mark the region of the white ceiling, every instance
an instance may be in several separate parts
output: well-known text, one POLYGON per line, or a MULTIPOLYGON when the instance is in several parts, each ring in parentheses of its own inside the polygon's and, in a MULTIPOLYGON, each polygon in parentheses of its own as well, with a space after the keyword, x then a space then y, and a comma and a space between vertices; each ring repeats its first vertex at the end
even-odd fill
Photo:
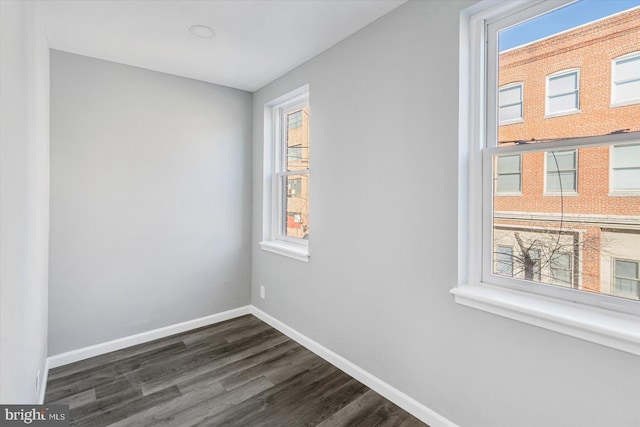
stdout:
POLYGON ((51 48, 219 84, 250 91, 256 90, 333 45, 406 1, 406 0, 204 0, 197 1, 161 0, 109 0, 77 1, 52 0, 44 2, 48 36, 51 48), (207 39, 198 38, 190 34, 189 27, 196 24, 209 25, 216 33, 215 37, 207 39))

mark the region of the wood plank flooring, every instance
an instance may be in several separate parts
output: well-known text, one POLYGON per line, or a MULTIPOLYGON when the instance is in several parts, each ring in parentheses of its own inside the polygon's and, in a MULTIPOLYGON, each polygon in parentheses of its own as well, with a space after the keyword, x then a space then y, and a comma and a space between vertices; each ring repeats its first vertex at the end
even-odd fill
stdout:
POLYGON ((49 372, 45 402, 70 404, 71 426, 239 426, 243 427, 262 426, 426 426, 422 422, 252 315, 234 319, 57 368, 49 372))

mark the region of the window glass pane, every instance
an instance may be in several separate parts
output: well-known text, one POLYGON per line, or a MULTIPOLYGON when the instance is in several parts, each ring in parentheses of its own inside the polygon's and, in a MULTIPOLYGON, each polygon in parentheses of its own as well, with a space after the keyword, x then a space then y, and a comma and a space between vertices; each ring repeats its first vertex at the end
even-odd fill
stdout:
POLYGON ((286 147, 287 151, 286 162, 286 171, 299 171, 309 169, 309 120, 308 107, 303 108, 288 114, 287 119, 286 147))
POLYGON ((636 144, 632 145, 621 145, 613 147, 613 168, 619 168, 640 167, 640 144, 636 144))
POLYGON ((559 112, 570 111, 578 108, 578 93, 572 93, 570 94, 562 95, 558 96, 550 97, 548 101, 548 113, 555 113, 559 112))
POLYGON ((497 253, 496 274, 508 276, 513 276, 513 248, 506 246, 497 246, 497 253))
POLYGON ((308 175, 291 175, 282 177, 286 195, 283 199, 284 203, 283 209, 286 215, 283 215, 283 230, 286 230, 285 235, 289 237, 300 238, 308 238, 309 228, 308 181, 308 175))
POLYGON ((627 169, 613 170, 613 190, 640 190, 640 167, 635 169, 627 169))
POLYGON ((557 192, 564 191, 572 191, 572 192, 576 190, 576 185, 575 172, 565 171, 563 172, 549 172, 547 175, 547 191, 557 192))
POLYGON ((637 57, 616 61, 615 70, 615 81, 618 82, 634 79, 640 79, 640 56, 637 57))
POLYGON ((501 106, 518 103, 522 100, 521 86, 516 86, 500 90, 499 99, 499 105, 501 106))
POLYGON ((622 102, 631 100, 640 99, 640 80, 637 80, 621 83, 616 84, 616 102, 622 102))
POLYGON ((571 284, 571 255, 564 253, 554 253, 551 257, 551 270, 552 280, 561 284, 571 284))
POLYGON ((575 91, 577 88, 577 73, 573 72, 573 73, 552 77, 549 78, 549 96, 553 96, 566 93, 575 91))
POLYGON ((503 121, 513 120, 522 118, 522 104, 510 105, 512 106, 501 107, 499 112, 500 116, 498 120, 503 121))
POLYGON ((499 174, 506 173, 520 173, 520 155, 512 155, 510 156, 504 156, 498 157, 497 164, 497 170, 499 174))
POLYGON ((616 277, 631 278, 638 279, 638 267, 639 263, 630 261, 616 260, 615 263, 615 273, 616 277))
POLYGON ((547 152, 547 171, 567 170, 571 170, 576 169, 576 151, 572 150, 573 151, 563 151, 547 152))
POLYGON ((520 192, 521 188, 520 187, 520 174, 508 174, 506 175, 499 175, 497 182, 497 192, 520 192))

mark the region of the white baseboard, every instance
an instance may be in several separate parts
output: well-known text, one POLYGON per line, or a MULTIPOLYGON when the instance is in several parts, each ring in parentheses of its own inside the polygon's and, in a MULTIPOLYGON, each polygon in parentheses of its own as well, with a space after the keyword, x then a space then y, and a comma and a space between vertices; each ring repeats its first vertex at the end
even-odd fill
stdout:
POLYGON ((317 355, 340 369, 376 392, 405 410, 432 427, 458 427, 455 423, 417 401, 411 397, 339 355, 252 305, 250 309, 251 313, 263 321, 291 338, 317 355))
POLYGON ((250 306, 242 307, 211 315, 167 326, 149 331, 86 347, 56 355, 47 358, 48 369, 52 369, 58 367, 93 357, 169 336, 190 330, 217 323, 251 313, 250 306))

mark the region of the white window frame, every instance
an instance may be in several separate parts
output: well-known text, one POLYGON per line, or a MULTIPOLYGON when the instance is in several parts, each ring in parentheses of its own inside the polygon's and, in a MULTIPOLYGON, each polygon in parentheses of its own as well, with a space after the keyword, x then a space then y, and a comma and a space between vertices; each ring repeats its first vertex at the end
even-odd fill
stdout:
POLYGON ((456 303, 635 354, 640 356, 640 306, 638 302, 559 286, 545 285, 516 278, 499 277, 491 273, 493 244, 486 236, 491 236, 493 209, 493 156, 498 153, 503 154, 569 149, 629 142, 637 139, 637 135, 629 134, 610 135, 562 141, 497 147, 497 47, 492 49, 487 46, 497 46, 497 27, 505 28, 571 3, 572 0, 551 1, 485 2, 476 3, 461 13, 460 27, 461 31, 459 89, 459 165, 458 286, 452 289, 456 303))
POLYGON ((578 196, 579 176, 579 150, 575 149, 573 150, 548 150, 544 152, 544 195, 547 196, 578 196), (567 190, 563 189, 562 192, 560 191, 549 190, 547 186, 548 182, 548 153, 553 152, 562 152, 575 151, 575 183, 576 187, 575 189, 567 190))
POLYGON ((621 190, 615 188, 614 175, 614 170, 616 169, 614 166, 614 146, 633 145, 640 145, 640 141, 637 140, 632 143, 628 144, 617 144, 610 146, 609 157, 610 161, 609 170, 609 196, 626 196, 635 197, 640 196, 640 190, 621 190))
MULTIPOLYGON (((515 82, 513 83, 505 84, 499 88, 499 91, 507 90, 516 87, 520 87, 521 92, 521 98, 519 103, 510 104, 504 105, 507 106, 516 105, 520 104, 521 108, 521 116, 518 118, 506 120, 501 120, 498 125, 506 125, 520 123, 524 122, 524 82, 515 82)), ((499 105, 499 109, 504 106, 499 105)))
POLYGON ((283 208, 283 199, 287 190, 284 186, 282 178, 291 175, 309 175, 309 169, 302 171, 285 171, 287 155, 285 144, 288 127, 286 121, 287 114, 309 105, 309 85, 305 85, 267 103, 264 110, 264 142, 263 165, 263 232, 262 241, 258 243, 263 250, 292 258, 300 261, 309 262, 309 241, 305 239, 286 236, 286 230, 282 231, 282 224, 286 224, 287 214, 283 208))
POLYGON ((619 82, 616 82, 616 65, 618 61, 622 61, 634 58, 640 58, 640 51, 636 51, 621 56, 613 59, 611 62, 611 103, 610 108, 632 105, 640 103, 640 98, 632 99, 624 101, 616 101, 616 84, 619 82))
MULTIPOLYGON (((618 277, 623 277, 621 276, 617 276, 616 273, 616 261, 621 261, 638 264, 640 269, 640 261, 638 260, 629 259, 621 258, 612 258, 611 274, 612 274, 611 286, 611 290, 612 294, 615 294, 616 285, 615 282, 618 277)), ((624 278, 626 279, 635 280, 632 278, 624 278)), ((639 279, 635 279, 636 282, 639 279)), ((639 288, 640 290, 640 285, 639 288)), ((640 295, 639 298, 640 300, 640 295)))
POLYGON ((545 81, 545 118, 549 118, 581 113, 580 112, 580 68, 572 68, 555 72, 546 76, 545 81), (550 96, 549 91, 549 85, 550 79, 565 75, 574 74, 576 74, 577 87, 575 90, 577 102, 577 107, 572 109, 553 112, 549 112, 549 100, 550 96))

